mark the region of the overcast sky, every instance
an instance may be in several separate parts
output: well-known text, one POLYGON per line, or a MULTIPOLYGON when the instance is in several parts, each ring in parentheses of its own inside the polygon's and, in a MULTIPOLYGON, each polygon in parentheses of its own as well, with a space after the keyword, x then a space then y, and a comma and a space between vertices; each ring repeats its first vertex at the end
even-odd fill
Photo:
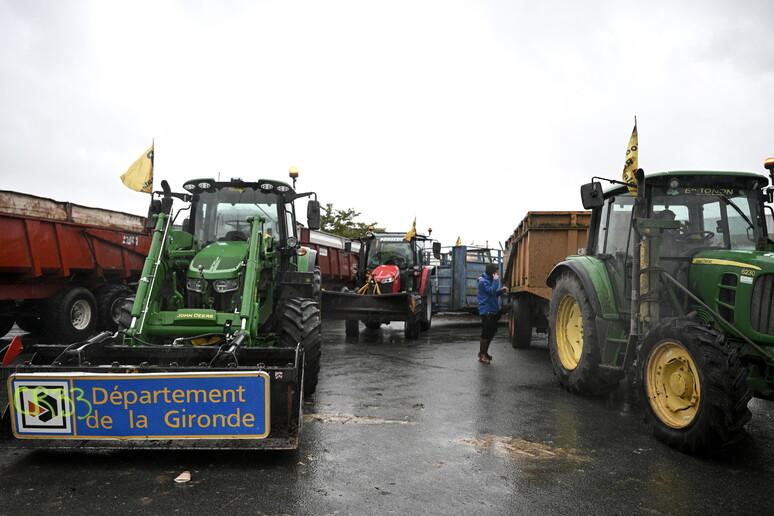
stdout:
POLYGON ((579 186, 595 175, 619 179, 635 115, 638 121, 641 167, 648 172, 690 169, 763 171, 762 160, 774 154, 774 0, 651 0, 647 2, 547 0, 233 1, 0 0, 0 188, 145 215, 149 196, 126 189, 118 178, 155 140, 155 186, 164 178, 179 192, 185 180, 197 177, 287 178, 289 167, 299 167, 298 190, 317 192, 320 202, 360 212, 360 222, 375 222, 391 231, 407 231, 415 215, 419 231, 432 227, 434 236, 449 246, 460 236, 465 244, 503 244, 527 211, 580 209, 579 186))

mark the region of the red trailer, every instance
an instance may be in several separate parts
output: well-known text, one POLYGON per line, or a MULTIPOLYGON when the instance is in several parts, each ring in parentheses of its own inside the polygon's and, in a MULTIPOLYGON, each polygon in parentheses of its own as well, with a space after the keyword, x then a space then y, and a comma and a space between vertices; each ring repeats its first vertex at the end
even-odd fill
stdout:
POLYGON ((16 192, 0 191, 0 314, 0 336, 6 335, 15 322, 23 330, 38 333, 47 333, 61 342, 73 342, 87 338, 96 330, 115 329, 119 300, 131 294, 129 284, 138 281, 150 246, 150 235, 145 226, 145 217, 62 202, 16 192))
POLYGON ((352 289, 356 287, 355 274, 355 269, 358 263, 358 255, 361 244, 357 241, 351 241, 351 252, 345 252, 345 243, 349 240, 339 236, 315 230, 310 230, 304 227, 299 227, 300 243, 317 251, 317 263, 320 268, 322 279, 322 289, 340 291, 345 287, 352 289))

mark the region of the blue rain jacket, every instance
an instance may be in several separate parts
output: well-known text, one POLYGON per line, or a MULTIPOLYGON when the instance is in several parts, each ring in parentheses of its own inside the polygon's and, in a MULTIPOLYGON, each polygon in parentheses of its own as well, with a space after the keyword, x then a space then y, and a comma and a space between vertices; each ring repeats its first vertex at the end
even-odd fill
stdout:
POLYGON ((500 286, 500 281, 485 273, 479 277, 477 284, 478 286, 478 307, 479 315, 490 314, 496 314, 500 312, 499 297, 502 293, 500 286))

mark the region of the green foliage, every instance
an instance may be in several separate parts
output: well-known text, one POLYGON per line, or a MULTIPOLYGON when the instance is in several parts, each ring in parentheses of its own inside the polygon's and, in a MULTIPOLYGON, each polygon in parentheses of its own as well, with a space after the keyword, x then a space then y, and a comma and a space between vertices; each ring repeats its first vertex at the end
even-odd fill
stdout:
POLYGON ((356 239, 364 236, 368 228, 373 226, 375 232, 384 232, 384 229, 376 227, 376 221, 369 224, 353 220, 361 214, 353 209, 341 210, 334 209, 333 204, 329 203, 324 206, 321 218, 321 230, 328 233, 351 239, 356 239))

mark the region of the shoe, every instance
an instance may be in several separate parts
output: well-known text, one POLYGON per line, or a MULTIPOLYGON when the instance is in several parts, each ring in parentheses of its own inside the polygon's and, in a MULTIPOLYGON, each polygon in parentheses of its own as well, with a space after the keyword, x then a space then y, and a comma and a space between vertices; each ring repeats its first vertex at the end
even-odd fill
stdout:
POLYGON ((487 353, 485 353, 486 356, 490 362, 492 361, 493 357, 487 353))
POLYGON ((478 356, 479 361, 485 364, 489 364, 490 363, 490 359, 487 354, 483 353, 479 353, 478 356))

